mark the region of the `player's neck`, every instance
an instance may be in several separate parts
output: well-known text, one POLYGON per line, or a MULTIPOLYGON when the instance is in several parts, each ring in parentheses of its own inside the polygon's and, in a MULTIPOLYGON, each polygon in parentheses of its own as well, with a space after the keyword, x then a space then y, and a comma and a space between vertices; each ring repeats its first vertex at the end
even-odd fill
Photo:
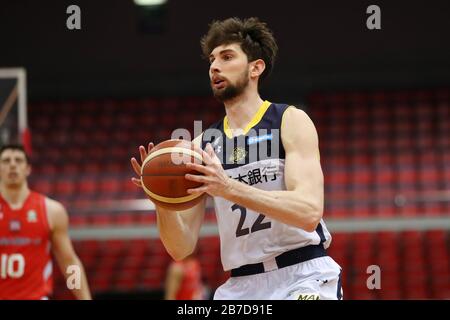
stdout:
POLYGON ((227 116, 229 127, 234 130, 239 129, 244 129, 253 118, 263 103, 264 102, 259 95, 257 91, 251 92, 245 92, 241 95, 231 100, 224 102, 226 114, 227 116))
POLYGON ((27 184, 25 183, 19 187, 15 188, 8 187, 3 185, 0 185, 0 192, 2 196, 5 200, 10 206, 10 207, 14 209, 19 208, 21 207, 27 198, 30 193, 30 191, 27 184))

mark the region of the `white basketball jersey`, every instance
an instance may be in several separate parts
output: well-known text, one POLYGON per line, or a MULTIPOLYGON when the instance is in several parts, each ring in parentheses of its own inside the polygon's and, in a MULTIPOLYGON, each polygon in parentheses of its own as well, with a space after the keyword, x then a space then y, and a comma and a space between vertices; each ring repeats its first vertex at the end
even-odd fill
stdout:
MULTIPOLYGON (((230 135, 226 118, 212 126, 204 132, 202 144, 204 148, 208 142, 212 144, 227 174, 232 178, 256 188, 269 191, 274 190, 286 190, 284 173, 285 159, 285 152, 282 144, 280 131, 282 118, 285 111, 289 106, 282 104, 275 104, 265 101, 242 135, 234 138, 230 135)), ((307 232, 302 229, 282 223, 220 197, 214 197, 214 202, 221 243, 221 258, 224 269, 226 271, 248 264, 258 263, 277 256, 285 251, 309 245, 322 243, 326 249, 331 241, 331 236, 322 219, 315 232, 307 232)))

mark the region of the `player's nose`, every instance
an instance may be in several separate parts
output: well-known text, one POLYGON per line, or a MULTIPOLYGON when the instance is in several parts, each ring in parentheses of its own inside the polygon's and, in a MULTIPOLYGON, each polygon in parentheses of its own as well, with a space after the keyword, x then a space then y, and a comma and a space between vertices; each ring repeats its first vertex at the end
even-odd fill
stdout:
POLYGON ((220 66, 218 62, 216 61, 219 59, 217 59, 213 61, 210 66, 210 70, 211 78, 214 73, 219 73, 220 71, 220 66))

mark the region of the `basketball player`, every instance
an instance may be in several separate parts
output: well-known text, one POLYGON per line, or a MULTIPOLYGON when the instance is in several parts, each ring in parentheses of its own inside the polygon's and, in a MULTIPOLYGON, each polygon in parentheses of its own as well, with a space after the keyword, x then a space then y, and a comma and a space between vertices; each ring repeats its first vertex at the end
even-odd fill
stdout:
MULTIPOLYGON (((305 112, 293 106, 274 103, 262 99, 258 92, 258 84, 271 72, 278 48, 272 33, 264 23, 255 18, 243 20, 231 18, 226 20, 213 22, 201 42, 203 54, 210 61, 209 74, 213 95, 224 104, 226 116, 203 133, 195 142, 200 145, 204 165, 188 164, 203 175, 185 175, 188 180, 204 183, 200 188, 188 190, 190 194, 206 193, 213 197, 215 206, 221 243, 221 257, 224 270, 231 270, 231 277, 215 291, 214 299, 342 299, 342 291, 340 278, 341 268, 326 252, 332 238, 322 218, 324 202, 323 174, 321 169, 317 133, 314 125, 305 112)), ((181 259, 195 248, 205 209, 204 201, 191 209, 181 212, 174 212, 156 207, 160 236, 168 252, 175 259, 181 259)), ((140 146, 140 155, 143 160, 154 145, 149 143, 148 150, 140 146)), ((136 159, 132 159, 132 164, 139 175, 140 167, 136 159)), ((140 180, 133 178, 134 183, 140 186, 140 180)))
POLYGON ((66 277, 80 275, 80 279, 72 278, 68 281, 76 287, 71 292, 79 299, 92 299, 83 267, 73 248, 68 233, 68 216, 64 207, 58 202, 29 189, 27 179, 31 171, 27 156, 21 145, 5 145, 0 150, 0 299, 21 300, 48 299, 52 292, 52 262, 51 253, 53 253, 58 263, 62 273, 66 277), (68 266, 73 266, 67 274, 68 266), (78 289, 76 283, 80 284, 78 289))
POLYGON ((194 253, 180 261, 175 261, 170 264, 166 278, 165 289, 165 300, 204 300, 203 291, 203 286, 201 278, 201 269, 200 264, 194 253))

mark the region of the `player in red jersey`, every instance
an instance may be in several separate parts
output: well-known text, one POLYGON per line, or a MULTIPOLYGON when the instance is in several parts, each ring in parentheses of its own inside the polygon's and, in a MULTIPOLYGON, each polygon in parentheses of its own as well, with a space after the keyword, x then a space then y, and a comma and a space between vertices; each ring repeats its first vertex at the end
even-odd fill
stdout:
POLYGON ((70 288, 77 299, 91 299, 91 297, 84 269, 72 246, 68 233, 68 215, 62 204, 43 195, 29 189, 27 179, 31 171, 27 156, 22 146, 18 145, 5 145, 0 150, 0 299, 26 300, 37 299, 47 299, 52 293, 52 262, 51 253, 54 255, 63 275, 69 280, 70 288), (79 279, 75 278, 79 275, 79 279))
POLYGON ((165 292, 165 300, 204 300, 203 287, 201 276, 201 269, 200 264, 194 253, 191 255, 180 261, 173 261, 170 266, 166 277, 165 292))

